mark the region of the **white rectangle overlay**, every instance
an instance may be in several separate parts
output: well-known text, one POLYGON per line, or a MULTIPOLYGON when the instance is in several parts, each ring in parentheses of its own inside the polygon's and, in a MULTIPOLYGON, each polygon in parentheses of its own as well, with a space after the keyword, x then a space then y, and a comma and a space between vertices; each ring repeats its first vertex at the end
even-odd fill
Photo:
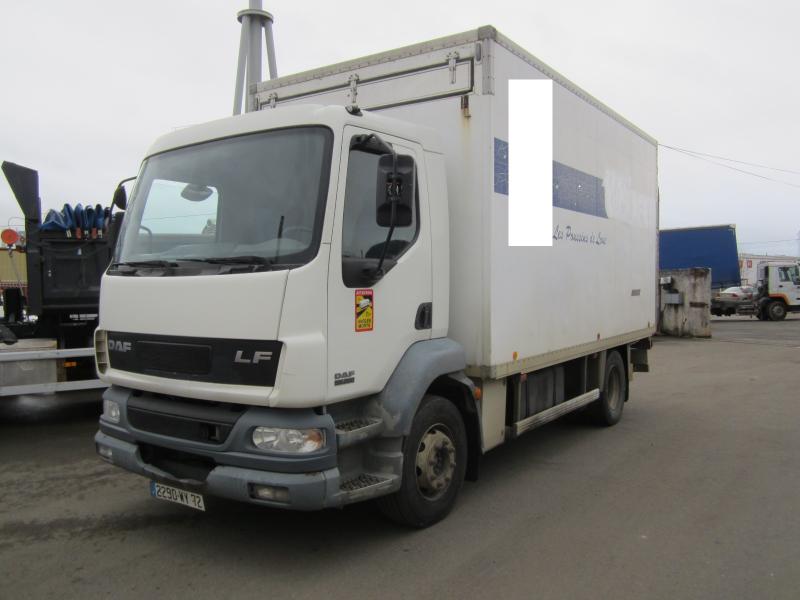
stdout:
POLYGON ((508 239, 509 246, 552 246, 553 196, 553 81, 548 79, 532 79, 516 80, 508 80, 509 94, 508 239))

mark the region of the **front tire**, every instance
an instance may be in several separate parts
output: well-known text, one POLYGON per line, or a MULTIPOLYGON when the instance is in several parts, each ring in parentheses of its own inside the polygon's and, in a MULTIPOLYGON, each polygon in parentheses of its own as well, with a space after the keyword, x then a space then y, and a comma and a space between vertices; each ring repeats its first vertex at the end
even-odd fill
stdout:
POLYGON ((414 418, 410 432, 404 441, 402 482, 399 490, 393 494, 378 499, 378 505, 383 513, 394 521, 407 526, 422 528, 432 525, 442 519, 452 510, 465 476, 467 457, 467 440, 465 427, 459 410, 449 401, 439 396, 426 395, 414 418))
POLYGON ((604 382, 599 399, 592 404, 595 421, 599 424, 606 426, 612 426, 619 422, 622 416, 627 395, 627 376, 624 363, 618 351, 612 351, 607 354, 604 382))
POLYGON ((766 310, 770 320, 775 321, 780 321, 786 318, 787 311, 785 305, 780 301, 772 301, 766 310))

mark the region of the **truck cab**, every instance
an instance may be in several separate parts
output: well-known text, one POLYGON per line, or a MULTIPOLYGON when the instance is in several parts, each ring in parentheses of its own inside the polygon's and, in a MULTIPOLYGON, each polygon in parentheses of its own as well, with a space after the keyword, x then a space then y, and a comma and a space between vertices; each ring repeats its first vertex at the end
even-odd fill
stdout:
POLYGON ((397 488, 400 478, 399 441, 414 415, 376 397, 391 394, 393 373, 396 387, 409 386, 397 366, 406 364, 425 388, 441 377, 461 395, 471 394, 472 385, 463 374, 464 352, 446 340, 448 275, 447 190, 434 132, 393 119, 334 107, 305 105, 233 117, 168 134, 156 141, 144 161, 130 201, 114 259, 103 280, 96 344, 100 377, 110 385, 96 440, 102 456, 141 474, 186 486, 201 484, 207 492, 241 500, 303 508, 335 506, 397 488), (392 158, 406 168, 397 181, 405 197, 394 207, 386 205, 386 177, 394 172, 392 158), (392 221, 386 210, 404 214, 392 221))
POLYGON ((758 296, 756 300, 756 313, 759 319, 777 321, 784 320, 788 312, 800 312, 800 270, 796 262, 767 261, 758 265, 758 296))

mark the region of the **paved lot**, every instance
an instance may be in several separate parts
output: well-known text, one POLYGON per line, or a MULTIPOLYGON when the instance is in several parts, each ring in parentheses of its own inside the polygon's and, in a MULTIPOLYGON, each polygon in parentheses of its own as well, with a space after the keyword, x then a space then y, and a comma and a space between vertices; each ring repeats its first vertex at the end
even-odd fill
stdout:
POLYGON ((653 374, 637 375, 623 421, 612 429, 597 429, 575 420, 551 424, 487 455, 479 483, 467 483, 456 511, 445 522, 425 531, 407 531, 384 522, 369 505, 311 514, 287 513, 216 501, 205 514, 149 499, 145 480, 110 467, 95 457, 92 442, 96 406, 75 401, 58 414, 31 405, 0 408, 0 598, 286 597, 457 598, 797 598, 800 587, 800 434, 800 318, 778 323, 742 320, 714 321, 714 340, 659 339, 651 356, 653 374))

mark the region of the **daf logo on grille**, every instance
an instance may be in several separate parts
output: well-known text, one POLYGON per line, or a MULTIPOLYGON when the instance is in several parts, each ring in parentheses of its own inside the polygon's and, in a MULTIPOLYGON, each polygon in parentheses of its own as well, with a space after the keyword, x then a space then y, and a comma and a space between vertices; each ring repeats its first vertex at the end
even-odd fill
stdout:
POLYGON ((244 357, 244 351, 240 350, 237 350, 234 361, 235 363, 252 364, 257 364, 263 361, 272 361, 272 351, 254 351, 252 358, 244 357))
POLYGON ((128 352, 132 350, 132 345, 130 341, 108 340, 108 345, 110 350, 118 352, 128 352))

